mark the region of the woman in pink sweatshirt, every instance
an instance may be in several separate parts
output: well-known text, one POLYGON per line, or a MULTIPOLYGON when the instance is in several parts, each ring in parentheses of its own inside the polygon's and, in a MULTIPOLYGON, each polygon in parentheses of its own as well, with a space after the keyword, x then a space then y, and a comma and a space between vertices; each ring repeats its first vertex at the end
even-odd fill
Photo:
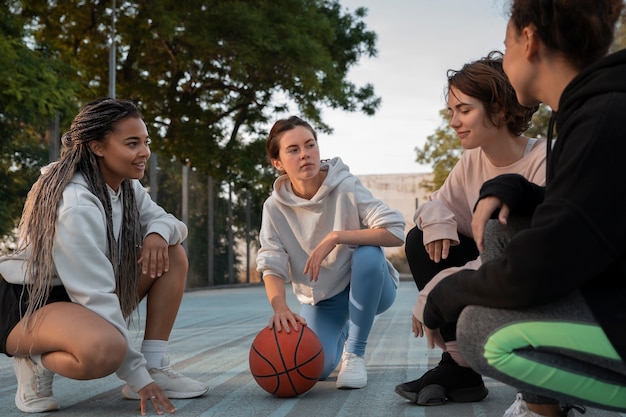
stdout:
MULTIPOLYGON (((416 227, 407 234, 405 250, 412 274, 419 290, 418 299, 413 309, 412 323, 415 336, 423 336, 423 308, 429 289, 442 279, 461 268, 478 268, 481 262, 472 233, 471 223, 474 206, 478 200, 480 188, 485 181, 502 174, 518 173, 539 185, 545 185, 545 164, 546 148, 545 141, 526 137, 521 134, 530 126, 531 118, 537 107, 524 107, 518 103, 515 92, 502 69, 502 54, 494 51, 484 58, 466 64, 459 70, 448 70, 447 100, 451 126, 457 134, 464 152, 440 189, 431 194, 428 201, 419 206, 414 215, 416 227)), ((445 350, 438 366, 428 371, 419 379, 396 386, 396 393, 420 405, 438 405, 450 400, 457 402, 480 401, 488 394, 480 375, 469 368, 458 351, 454 325, 441 329, 445 350)))

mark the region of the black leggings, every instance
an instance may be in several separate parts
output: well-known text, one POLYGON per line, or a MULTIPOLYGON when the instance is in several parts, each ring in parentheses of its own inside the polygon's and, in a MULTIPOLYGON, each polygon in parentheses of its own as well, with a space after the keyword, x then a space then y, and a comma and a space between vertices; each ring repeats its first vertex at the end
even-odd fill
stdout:
MULTIPOLYGON (((477 258, 479 253, 475 243, 473 239, 469 237, 459 233, 460 244, 450 247, 449 256, 437 263, 431 260, 425 249, 423 241, 423 231, 416 227, 408 232, 405 243, 405 251, 410 270, 419 291, 421 291, 436 274, 447 268, 463 266, 468 262, 477 258)), ((445 324, 440 330, 444 341, 456 340, 456 324, 445 324)))

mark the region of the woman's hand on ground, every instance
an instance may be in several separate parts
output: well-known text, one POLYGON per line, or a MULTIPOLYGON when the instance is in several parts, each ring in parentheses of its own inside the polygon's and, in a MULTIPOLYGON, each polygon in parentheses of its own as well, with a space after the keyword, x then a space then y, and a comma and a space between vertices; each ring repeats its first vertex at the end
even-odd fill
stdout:
POLYGON ((162 415, 164 411, 171 413, 175 413, 176 409, 162 389, 154 381, 138 391, 140 398, 140 410, 142 415, 146 415, 147 404, 151 403, 158 415, 162 415))

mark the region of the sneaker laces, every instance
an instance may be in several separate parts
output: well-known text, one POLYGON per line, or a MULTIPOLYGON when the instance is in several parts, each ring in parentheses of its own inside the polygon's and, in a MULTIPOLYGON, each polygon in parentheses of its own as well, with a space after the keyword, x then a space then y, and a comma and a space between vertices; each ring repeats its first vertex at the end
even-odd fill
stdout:
POLYGON ((50 397, 53 395, 52 390, 54 372, 48 370, 35 362, 33 362, 35 386, 35 391, 38 396, 43 397, 50 397))
POLYGON ((171 378, 182 378, 185 376, 171 368, 169 364, 161 368, 154 368, 157 370, 161 372, 171 378))
POLYGON ((353 353, 346 353, 346 355, 343 362, 343 369, 348 372, 354 372, 358 370, 359 368, 357 364, 357 363, 361 358, 357 355, 353 353))

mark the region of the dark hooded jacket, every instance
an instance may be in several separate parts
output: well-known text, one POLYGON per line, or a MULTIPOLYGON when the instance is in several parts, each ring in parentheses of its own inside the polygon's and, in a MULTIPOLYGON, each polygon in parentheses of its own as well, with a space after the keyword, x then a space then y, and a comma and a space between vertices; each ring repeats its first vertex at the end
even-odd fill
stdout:
POLYGON ((626 180, 621 176, 626 176, 626 49, 595 62, 576 76, 565 89, 560 100, 558 112, 554 114, 558 135, 548 159, 547 187, 543 189, 516 175, 499 176, 483 185, 480 198, 494 194, 510 207, 512 213, 532 213, 532 226, 514 236, 502 257, 486 263, 477 271, 463 270, 445 279, 430 292, 424 314, 424 323, 431 328, 439 328, 443 323, 456 321, 465 306, 474 305, 510 309, 529 307, 551 302, 576 290, 580 291, 588 303, 596 319, 623 360, 626 360, 626 180))

